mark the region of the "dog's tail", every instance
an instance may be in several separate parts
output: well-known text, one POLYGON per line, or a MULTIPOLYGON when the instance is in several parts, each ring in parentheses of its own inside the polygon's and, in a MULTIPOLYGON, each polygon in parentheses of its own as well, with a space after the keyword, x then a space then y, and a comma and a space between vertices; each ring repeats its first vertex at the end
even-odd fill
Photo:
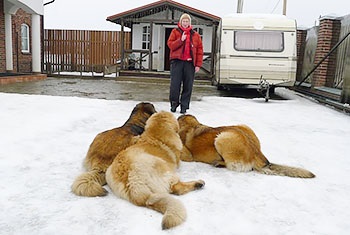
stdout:
POLYGON ((148 199, 146 203, 147 207, 162 213, 163 214, 164 214, 162 221, 162 229, 169 229, 178 225, 182 224, 186 219, 187 213, 186 215, 186 210, 184 206, 180 200, 176 199, 168 194, 167 193, 164 193, 160 194, 152 194, 148 199))
POLYGON ((86 196, 90 197, 99 196, 104 196, 107 194, 107 190, 106 190, 101 186, 105 184, 106 184, 105 176, 105 172, 104 172, 100 170, 91 170, 80 175, 76 178, 71 187, 72 192, 79 196, 86 196))
POLYGON ((293 167, 282 165, 271 163, 269 163, 269 164, 261 168, 254 168, 254 170, 260 173, 271 175, 275 175, 292 177, 303 178, 314 178, 315 176, 313 173, 307 170, 301 168, 293 167))

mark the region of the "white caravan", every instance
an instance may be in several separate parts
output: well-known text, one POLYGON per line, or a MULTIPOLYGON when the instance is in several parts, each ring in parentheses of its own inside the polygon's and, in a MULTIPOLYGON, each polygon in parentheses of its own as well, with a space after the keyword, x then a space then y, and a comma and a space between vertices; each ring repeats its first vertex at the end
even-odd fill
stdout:
POLYGON ((218 32, 219 40, 216 69, 216 75, 214 79, 214 83, 219 89, 227 87, 254 87, 263 92, 267 101, 269 97, 269 90, 273 90, 277 86, 293 86, 295 82, 297 62, 297 51, 296 40, 297 34, 296 21, 281 15, 267 15, 245 14, 235 14, 222 18, 218 32))

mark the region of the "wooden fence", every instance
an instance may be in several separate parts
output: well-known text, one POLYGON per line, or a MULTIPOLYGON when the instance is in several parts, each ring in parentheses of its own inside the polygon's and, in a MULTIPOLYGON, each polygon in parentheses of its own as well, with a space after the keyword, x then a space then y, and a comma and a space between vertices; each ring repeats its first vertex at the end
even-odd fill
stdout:
MULTIPOLYGON (((77 30, 60 30, 46 29, 44 32, 43 64, 44 66, 43 70, 48 73, 58 73, 66 71, 71 72, 95 72, 99 73, 104 71, 106 67, 118 64, 120 63, 121 55, 122 32, 118 31, 99 31, 77 30)), ((124 49, 131 49, 131 32, 124 32, 124 49)))

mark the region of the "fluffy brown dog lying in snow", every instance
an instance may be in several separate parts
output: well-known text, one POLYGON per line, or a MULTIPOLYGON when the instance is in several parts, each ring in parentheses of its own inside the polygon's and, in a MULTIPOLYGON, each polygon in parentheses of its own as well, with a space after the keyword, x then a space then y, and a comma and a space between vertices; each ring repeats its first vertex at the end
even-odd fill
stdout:
POLYGON ((179 195, 204 187, 204 181, 201 180, 188 182, 181 182, 176 172, 180 162, 180 155, 182 147, 182 143, 178 134, 179 126, 175 116, 169 112, 163 111, 155 114, 150 117, 146 123, 145 130, 140 136, 135 144, 120 152, 106 172, 106 180, 109 186, 116 195, 138 206, 143 206, 155 210, 164 214, 162 224, 162 229, 168 229, 183 223, 186 218, 186 211, 181 201, 173 197, 168 193, 179 195))
POLYGON ((299 168, 286 166, 270 163, 261 151, 259 140, 251 128, 244 125, 231 126, 211 127, 201 124, 193 115, 183 115, 178 118, 180 129, 179 134, 184 145, 180 160, 187 161, 195 161, 207 163, 217 167, 225 167, 231 170, 243 172, 251 171, 253 170, 265 174, 305 178, 312 178, 316 176, 308 170, 299 168))
POLYGON ((123 126, 99 133, 94 139, 89 148, 88 152, 84 161, 84 165, 87 171, 77 177, 71 187, 73 193, 80 196, 103 196, 107 194, 107 192, 102 186, 106 184, 105 176, 105 172, 119 152, 130 146, 133 142, 133 137, 137 136, 143 133, 146 122, 150 116, 156 112, 153 104, 142 102, 135 106, 130 116, 123 126))

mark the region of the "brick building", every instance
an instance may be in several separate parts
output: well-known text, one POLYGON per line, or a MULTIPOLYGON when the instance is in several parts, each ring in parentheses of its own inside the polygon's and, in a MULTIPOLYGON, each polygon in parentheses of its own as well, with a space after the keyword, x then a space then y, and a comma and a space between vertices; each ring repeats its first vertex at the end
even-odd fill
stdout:
POLYGON ((41 74, 41 43, 42 21, 42 17, 44 9, 42 0, 20 0, 16 1, 4 0, 0 0, 0 73, 9 75, 21 73, 26 74, 41 74))

